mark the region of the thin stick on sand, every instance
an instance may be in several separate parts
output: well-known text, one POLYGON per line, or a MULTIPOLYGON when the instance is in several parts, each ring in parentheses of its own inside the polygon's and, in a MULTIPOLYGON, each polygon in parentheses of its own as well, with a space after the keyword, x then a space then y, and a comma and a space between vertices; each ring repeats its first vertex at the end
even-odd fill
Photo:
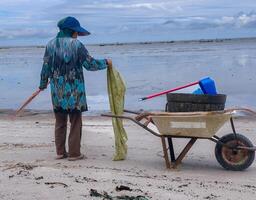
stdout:
POLYGON ((61 185, 65 187, 68 187, 68 185, 64 183, 60 182, 45 182, 46 185, 61 185))

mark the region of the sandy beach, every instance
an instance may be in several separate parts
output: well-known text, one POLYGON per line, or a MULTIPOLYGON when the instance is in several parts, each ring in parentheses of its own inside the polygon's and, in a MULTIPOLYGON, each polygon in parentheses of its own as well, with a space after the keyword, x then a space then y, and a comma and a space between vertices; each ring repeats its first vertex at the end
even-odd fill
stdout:
POLYGON ((89 1, 77 0, 72 2, 65 0, 0 0, 0 175, 0 200, 256 200, 256 66, 256 0, 251 0, 203 0, 105 0, 89 1), (139 114, 135 119, 104 114, 120 114, 123 109, 126 115, 139 114), (124 119, 123 124, 118 120, 112 122, 111 116, 124 119), (128 148, 125 160, 113 161, 122 158, 128 148), (169 92, 177 93, 174 98, 169 96, 169 92), (67 117, 64 113, 70 113, 66 128, 67 117), (165 112, 180 112, 174 114, 165 112), (66 150, 64 147, 66 137, 66 150))
MULTIPOLYGON (((83 117, 82 153, 88 158, 73 162, 66 160, 55 160, 54 132, 54 119, 52 114, 29 115, 20 117, 13 121, 9 119, 7 115, 0 114, 0 133, 1 137, 0 146, 0 199, 82 199, 104 199, 100 197, 90 197, 90 190, 94 189, 101 193, 106 192, 112 196, 143 196, 149 199, 157 200, 180 199, 214 199, 251 200, 255 199, 256 187, 256 166, 255 162, 248 170, 241 172, 237 172, 224 170, 217 162, 214 155, 214 143, 207 140, 199 140, 189 153, 178 170, 166 170, 163 157, 160 140, 131 122, 125 120, 125 128, 128 134, 128 155, 125 161, 112 161, 114 150, 114 140, 111 120, 101 117, 83 117), (115 191, 121 185, 129 187, 132 191, 115 191)), ((255 131, 256 127, 255 120, 247 119, 235 119, 237 131, 244 134, 256 145, 256 138, 255 131)), ((228 123, 218 132, 219 136, 232 132, 228 123)), ((174 141, 177 152, 187 141, 183 139, 178 139, 174 141)))

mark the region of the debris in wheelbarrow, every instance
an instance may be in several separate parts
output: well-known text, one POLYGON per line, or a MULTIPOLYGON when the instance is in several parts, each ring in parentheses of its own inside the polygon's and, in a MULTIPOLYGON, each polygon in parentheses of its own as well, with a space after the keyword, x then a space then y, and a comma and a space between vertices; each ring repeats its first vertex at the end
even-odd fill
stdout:
POLYGON ((256 115, 254 111, 242 108, 240 109, 232 109, 220 111, 202 112, 159 112, 141 113, 125 110, 128 113, 134 114, 137 116, 133 117, 126 115, 121 115, 103 114, 102 116, 115 118, 126 119, 130 120, 161 139, 165 162, 167 168, 177 168, 181 163, 187 153, 198 139, 207 139, 216 143, 215 152, 216 159, 224 169, 237 171, 244 170, 250 166, 254 162, 256 148, 248 138, 236 132, 232 115, 233 115, 234 111, 241 110, 252 113, 256 115), (190 140, 178 156, 176 159, 173 148, 167 147, 166 139, 170 138, 189 138, 190 140), (217 132, 229 119, 233 133, 224 136, 220 138, 216 134, 217 132), (159 132, 157 132, 147 126, 150 124, 155 125, 159 132), (171 158, 171 163, 168 154, 168 148, 171 158), (146 123, 142 123, 144 119, 146 123))

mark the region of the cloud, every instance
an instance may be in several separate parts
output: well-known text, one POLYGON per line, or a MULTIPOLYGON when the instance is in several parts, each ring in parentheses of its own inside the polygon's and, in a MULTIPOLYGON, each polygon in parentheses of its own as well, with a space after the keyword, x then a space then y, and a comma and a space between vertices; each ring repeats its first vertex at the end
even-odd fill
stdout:
POLYGON ((247 28, 256 28, 256 12, 252 12, 248 13, 239 12, 237 15, 233 16, 223 16, 219 18, 199 17, 190 17, 176 18, 169 20, 166 21, 162 24, 169 26, 173 28, 192 29, 201 29, 218 28, 222 27, 223 28, 234 28, 238 29, 247 28))
POLYGON ((251 27, 256 28, 256 12, 252 12, 248 14, 241 13, 238 17, 237 15, 236 23, 238 27, 239 26, 243 27, 243 26, 247 27, 251 27))
POLYGON ((43 30, 32 28, 27 28, 23 29, 10 29, 0 30, 0 38, 5 39, 29 38, 47 38, 51 37, 54 33, 54 31, 43 30))
POLYGON ((123 3, 120 3, 120 0, 119 3, 113 3, 115 2, 110 3, 106 3, 102 4, 103 3, 95 4, 86 4, 81 6, 82 8, 89 9, 139 9, 160 10, 166 10, 170 11, 170 12, 174 10, 177 11, 182 11, 182 8, 179 6, 173 7, 171 11, 170 8, 170 6, 174 4, 170 2, 153 2, 135 3, 136 2, 131 3, 127 1, 123 1, 123 3))
POLYGON ((15 39, 25 41, 31 38, 46 38, 53 37, 56 33, 57 29, 56 25, 58 20, 69 15, 75 16, 87 29, 93 33, 88 39, 97 42, 102 42, 104 37, 104 43, 111 40, 128 39, 132 39, 135 35, 143 40, 145 33, 149 33, 147 39, 150 40, 150 34, 154 35, 163 41, 163 35, 171 35, 168 33, 178 33, 188 31, 197 31, 203 35, 204 30, 222 29, 227 31, 231 28, 237 31, 246 29, 249 33, 256 24, 256 17, 255 12, 250 12, 251 8, 255 5, 255 0, 224 0, 160 0, 97 0, 93 1, 85 0, 50 0, 0 0, 0 46, 2 41, 14 40, 15 39), (129 38, 125 38, 128 34, 129 38))

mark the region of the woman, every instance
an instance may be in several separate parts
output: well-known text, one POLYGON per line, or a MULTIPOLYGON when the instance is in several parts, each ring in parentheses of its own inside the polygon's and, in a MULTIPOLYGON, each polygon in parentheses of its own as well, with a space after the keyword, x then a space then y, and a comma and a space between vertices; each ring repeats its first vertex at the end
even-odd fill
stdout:
POLYGON ((47 44, 44 57, 44 61, 41 73, 40 89, 43 90, 47 87, 48 81, 50 79, 52 102, 56 120, 55 127, 55 140, 57 156, 56 159, 68 158, 71 161, 85 158, 84 155, 80 153, 80 148, 82 129, 82 112, 87 110, 86 96, 85 92, 83 71, 83 67, 91 71, 102 70, 112 66, 112 61, 104 59, 95 59, 91 57, 85 47, 77 38, 77 36, 85 36, 91 34, 80 26, 79 21, 73 17, 67 17, 58 22, 58 26, 60 30, 56 37, 47 44), (67 121, 68 115, 71 124, 70 133, 68 139, 68 154, 65 147, 67 127, 67 121))

